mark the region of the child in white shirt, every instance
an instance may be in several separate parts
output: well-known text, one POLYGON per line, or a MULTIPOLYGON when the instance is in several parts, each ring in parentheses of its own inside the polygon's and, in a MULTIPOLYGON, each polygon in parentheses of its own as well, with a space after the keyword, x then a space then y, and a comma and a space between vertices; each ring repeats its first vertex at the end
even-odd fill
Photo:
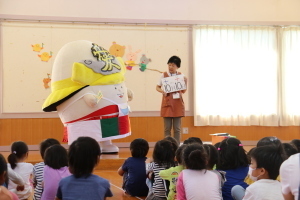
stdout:
POLYGON ((8 163, 9 161, 8 167, 10 167, 17 173, 22 177, 25 182, 24 189, 23 191, 17 189, 17 185, 10 180, 9 179, 8 189, 16 194, 19 198, 20 199, 28 199, 31 195, 32 191, 32 187, 29 180, 33 170, 33 165, 30 163, 26 163, 25 160, 27 159, 28 155, 28 148, 27 144, 21 141, 17 141, 12 144, 11 149, 11 153, 8 157, 8 163))
POLYGON ((249 175, 251 179, 255 182, 250 185, 246 190, 241 187, 237 185, 232 188, 232 195, 234 199, 239 200, 263 200, 261 199, 268 200, 285 200, 281 192, 281 186, 280 182, 276 180, 279 174, 279 169, 285 158, 285 156, 281 148, 273 146, 263 146, 261 147, 257 147, 252 150, 250 155, 251 159, 251 163, 249 167, 249 175))

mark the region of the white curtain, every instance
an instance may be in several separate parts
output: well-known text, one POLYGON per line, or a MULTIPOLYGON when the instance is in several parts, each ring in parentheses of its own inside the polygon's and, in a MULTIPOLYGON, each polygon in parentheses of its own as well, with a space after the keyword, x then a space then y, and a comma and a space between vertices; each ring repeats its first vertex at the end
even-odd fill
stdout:
MULTIPOLYGON (((278 126, 279 121, 278 92, 278 61, 277 32, 275 27, 251 26, 196 26, 194 29, 194 75, 194 124, 197 126, 205 126, 209 125, 214 126, 232 125, 247 126, 251 125, 278 126)), ((300 50, 299 54, 298 58, 300 58, 300 50)))
POLYGON ((282 77, 281 75, 282 81, 282 91, 281 96, 282 102, 281 117, 280 124, 285 126, 290 125, 295 125, 300 126, 300 89, 299 91, 300 83, 300 27, 286 27, 288 28, 283 28, 282 35, 282 77))

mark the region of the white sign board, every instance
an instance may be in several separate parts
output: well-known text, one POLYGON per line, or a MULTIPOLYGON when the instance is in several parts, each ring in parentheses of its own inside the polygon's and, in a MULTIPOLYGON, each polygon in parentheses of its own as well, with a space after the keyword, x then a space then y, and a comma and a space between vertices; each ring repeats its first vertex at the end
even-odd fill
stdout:
POLYGON ((169 93, 175 92, 177 91, 184 90, 186 89, 186 85, 184 80, 184 76, 182 75, 178 75, 174 76, 168 77, 162 79, 162 88, 164 92, 169 93))

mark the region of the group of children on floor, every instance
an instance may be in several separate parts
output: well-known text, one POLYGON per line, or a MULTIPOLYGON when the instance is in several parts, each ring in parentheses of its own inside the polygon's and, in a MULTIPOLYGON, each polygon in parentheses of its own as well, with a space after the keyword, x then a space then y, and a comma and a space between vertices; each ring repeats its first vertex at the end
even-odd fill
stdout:
MULTIPOLYGON (((221 200, 262 200, 283 200, 298 199, 300 173, 299 164, 300 140, 294 140, 289 143, 282 143, 277 137, 265 137, 258 142, 256 147, 246 152, 241 142, 235 138, 228 138, 214 145, 203 144, 200 138, 193 137, 189 138, 181 145, 172 137, 167 137, 155 143, 152 158, 147 158, 149 147, 148 142, 141 138, 133 140, 130 145, 131 155, 118 170, 118 174, 123 176, 123 187, 125 194, 132 196, 145 196, 147 200, 171 200, 175 199, 182 200, 221 200)), ((25 162, 28 155, 28 146, 22 141, 14 142, 11 147, 11 153, 6 160, 0 153, 0 193, 0 200, 7 200, 28 199, 32 193, 34 187, 34 195, 33 199, 38 200, 82 199, 101 200, 112 196, 109 181, 93 174, 93 170, 100 160, 101 149, 97 141, 89 137, 80 137, 70 145, 68 152, 56 139, 47 139, 40 144, 40 151, 43 161, 34 165, 25 162)))
POLYGON ((193 137, 189 138, 180 146, 174 138, 170 137, 164 139, 156 142, 153 152, 152 158, 146 159, 149 148, 147 141, 143 139, 135 139, 130 146, 132 157, 128 158, 118 171, 119 175, 123 176, 123 187, 125 194, 132 196, 146 196, 146 200, 244 200, 298 200, 299 185, 300 179, 299 155, 300 149, 300 140, 296 139, 288 143, 283 143, 276 137, 266 137, 259 140, 256 147, 252 148, 249 152, 245 151, 242 143, 236 138, 227 138, 213 146, 209 144, 203 144, 200 138, 193 137))
POLYGON ((33 196, 33 200, 60 200, 64 199, 71 200, 83 199, 96 200, 103 200, 107 197, 112 197, 109 181, 93 174, 93 170, 100 160, 101 151, 100 146, 97 141, 89 137, 80 137, 70 145, 68 152, 56 139, 47 139, 40 144, 40 151, 43 161, 34 165, 24 162, 28 156, 28 147, 23 141, 14 142, 11 147, 11 154, 7 157, 8 164, 2 154, 0 154, 0 186, 0 200, 8 200, 29 199, 34 187, 33 196))

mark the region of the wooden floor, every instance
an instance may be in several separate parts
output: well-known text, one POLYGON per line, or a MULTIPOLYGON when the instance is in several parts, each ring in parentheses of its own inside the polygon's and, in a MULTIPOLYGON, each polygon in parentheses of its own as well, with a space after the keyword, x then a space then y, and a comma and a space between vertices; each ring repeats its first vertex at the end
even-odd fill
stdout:
MULTIPOLYGON (((124 163, 125 159, 131 156, 129 148, 120 148, 120 150, 118 154, 105 154, 101 155, 100 161, 99 165, 95 168, 94 174, 98 175, 110 181, 111 185, 111 192, 112 190, 114 196, 106 199, 110 200, 128 200, 145 199, 145 197, 132 197, 125 195, 124 194, 122 188, 122 177, 117 174, 117 169, 124 163)), ((28 157, 27 162, 34 164, 42 161, 39 151, 30 151, 28 157)), ((148 157, 152 157, 153 148, 150 148, 148 155, 148 157)), ((1 153, 6 159, 9 154, 9 152, 1 152, 1 153)), ((254 146, 244 146, 245 150, 248 151, 254 146)))

